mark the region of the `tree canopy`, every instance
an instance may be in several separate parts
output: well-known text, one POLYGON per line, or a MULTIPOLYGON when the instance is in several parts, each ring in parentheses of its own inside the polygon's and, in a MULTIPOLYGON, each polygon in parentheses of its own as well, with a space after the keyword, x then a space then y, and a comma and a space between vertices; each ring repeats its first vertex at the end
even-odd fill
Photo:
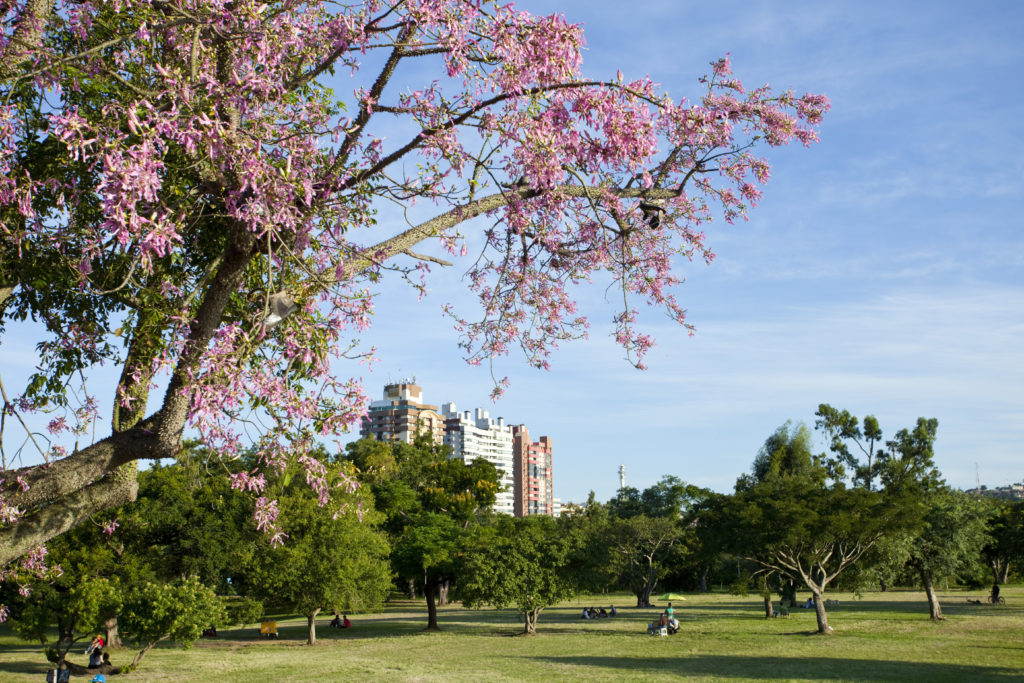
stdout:
POLYGON ((813 595, 819 634, 832 633, 826 614, 824 594, 828 586, 862 557, 900 518, 887 508, 881 495, 865 488, 848 488, 840 481, 830 478, 830 469, 821 456, 816 456, 810 449, 810 433, 806 426, 787 423, 769 437, 755 459, 751 474, 738 479, 734 495, 712 499, 703 515, 701 523, 718 536, 724 548, 755 563, 765 571, 773 571, 788 579, 807 586, 813 595))
POLYGON ((429 436, 421 435, 412 444, 379 442, 371 439, 363 439, 348 445, 345 459, 353 464, 360 478, 369 483, 379 510, 386 516, 385 526, 393 541, 392 564, 399 575, 417 583, 422 581, 428 610, 428 630, 438 630, 436 594, 447 587, 456 574, 457 558, 467 541, 475 521, 489 513, 499 488, 499 475, 495 465, 481 458, 469 463, 450 457, 450 448, 434 443, 429 436))
POLYGON ((499 609, 513 605, 523 614, 525 635, 535 634, 539 616, 544 609, 572 596, 577 585, 570 559, 578 539, 575 534, 565 532, 565 527, 546 516, 515 518, 500 516, 493 526, 481 528, 474 547, 461 559, 459 595, 465 605, 471 607, 489 604, 499 609))
POLYGON ((682 326, 690 326, 675 293, 681 260, 713 257, 702 230, 713 217, 733 221, 757 203, 770 168, 755 148, 813 141, 829 100, 820 95, 742 86, 726 57, 715 61, 693 100, 669 97, 649 78, 613 74, 593 79, 581 73, 583 30, 557 14, 538 17, 498 3, 449 0, 373 0, 363 3, 148 0, 124 3, 17 0, 4 4, 0 67, 0 320, 3 335, 22 330, 38 339, 38 373, 4 399, 8 429, 46 410, 49 435, 25 440, 36 456, 5 452, 0 467, 0 567, 95 514, 136 496, 135 462, 175 456, 187 429, 224 458, 255 446, 257 466, 234 473, 234 485, 257 494, 268 534, 279 534, 264 473, 304 464, 313 490, 324 491, 322 478, 302 454, 353 426, 366 403, 358 378, 341 371, 340 359, 365 354, 351 344, 371 322, 374 288, 398 278, 416 285, 442 257, 413 250, 430 241, 455 261, 473 246, 466 282, 479 299, 481 316, 448 308, 471 363, 483 362, 521 347, 531 365, 546 367, 553 347, 586 332, 572 289, 601 275, 621 291, 614 317, 614 337, 638 366, 652 342, 638 327, 638 303, 659 307, 682 326), (116 368, 120 378, 109 396, 92 395, 87 380, 100 365, 116 368), (421 206, 407 224, 376 220, 382 205, 421 206), (91 430, 103 411, 110 416, 109 429, 91 430))

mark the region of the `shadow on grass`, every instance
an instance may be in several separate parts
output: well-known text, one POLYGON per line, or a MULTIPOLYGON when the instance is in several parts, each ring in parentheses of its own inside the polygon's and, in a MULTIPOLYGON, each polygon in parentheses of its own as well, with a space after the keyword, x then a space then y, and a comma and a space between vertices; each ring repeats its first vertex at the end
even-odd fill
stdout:
POLYGON ((11 654, 17 653, 19 658, 4 662, 2 670, 9 673, 26 674, 38 674, 41 681, 47 670, 54 667, 45 658, 42 652, 42 645, 28 643, 15 645, 5 644, 3 648, 5 653, 11 654))
POLYGON ((961 681, 993 680, 1018 677, 1021 670, 1013 668, 891 661, 868 661, 856 659, 825 659, 704 655, 688 656, 684 655, 679 657, 654 657, 573 656, 533 657, 529 659, 553 664, 626 671, 649 674, 673 674, 683 676, 712 676, 722 678, 753 678, 765 680, 841 680, 886 681, 898 680, 961 681))

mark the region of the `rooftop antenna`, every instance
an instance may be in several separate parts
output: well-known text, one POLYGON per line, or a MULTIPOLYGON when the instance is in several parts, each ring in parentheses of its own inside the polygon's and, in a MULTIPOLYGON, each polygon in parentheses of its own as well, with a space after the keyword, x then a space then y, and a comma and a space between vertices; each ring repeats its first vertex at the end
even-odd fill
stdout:
POLYGON ((619 476, 620 490, 625 488, 626 484, 625 483, 626 469, 624 465, 620 465, 618 470, 619 476))
POLYGON ((981 488, 980 481, 979 467, 977 462, 975 463, 976 471, 976 486, 979 492, 981 488))

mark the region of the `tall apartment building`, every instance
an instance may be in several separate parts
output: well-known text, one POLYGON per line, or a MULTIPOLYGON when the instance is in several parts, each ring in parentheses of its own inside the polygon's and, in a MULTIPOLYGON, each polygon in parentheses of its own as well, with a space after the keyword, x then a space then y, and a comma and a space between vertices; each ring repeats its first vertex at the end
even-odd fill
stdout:
POLYGON ((514 481, 513 496, 513 513, 517 516, 543 515, 556 516, 560 511, 555 509, 555 501, 553 493, 552 444, 550 437, 543 436, 536 442, 531 442, 529 432, 525 425, 512 426, 513 440, 513 477, 514 481))
POLYGON ((503 489, 498 493, 494 508, 495 512, 510 515, 514 514, 514 474, 513 437, 511 428, 505 424, 503 418, 491 419, 486 410, 478 408, 473 411, 458 412, 454 403, 446 403, 441 406, 445 421, 444 443, 452 448, 452 457, 459 458, 468 463, 478 458, 482 458, 494 464, 500 472, 499 484, 503 489))
POLYGON ((370 403, 367 415, 362 418, 360 435, 382 441, 399 441, 411 444, 421 431, 431 435, 435 443, 442 443, 445 432, 445 419, 438 411, 438 406, 422 404, 422 388, 416 384, 414 379, 402 381, 384 386, 384 399, 370 403))

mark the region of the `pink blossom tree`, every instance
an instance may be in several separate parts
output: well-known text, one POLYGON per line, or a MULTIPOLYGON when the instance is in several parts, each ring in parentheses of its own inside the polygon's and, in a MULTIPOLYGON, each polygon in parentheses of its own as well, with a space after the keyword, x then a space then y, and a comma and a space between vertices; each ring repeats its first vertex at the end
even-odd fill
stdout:
POLYGON ((590 80, 581 75, 582 28, 557 15, 539 17, 485 0, 367 0, 350 4, 305 0, 8 0, 0 5, 5 24, 0 43, 0 324, 5 335, 30 318, 38 331, 39 370, 26 387, 3 391, 3 428, 23 429, 42 466, 8 445, 0 474, 0 564, 9 573, 44 570, 40 545, 86 518, 134 499, 136 461, 175 456, 186 431, 226 458, 253 446, 261 466, 234 476, 234 484, 260 498, 257 520, 271 535, 278 534, 276 502, 262 495, 265 472, 299 461, 322 502, 332 495, 319 463, 302 454, 354 425, 366 403, 358 378, 338 378, 338 359, 364 357, 353 343, 371 322, 373 288, 389 277, 420 286, 432 267, 449 261, 415 251, 422 242, 438 242, 454 261, 474 247, 465 278, 483 313, 471 319, 448 307, 471 364, 522 349, 531 365, 544 368, 558 343, 585 335, 588 321, 578 312, 572 291, 598 277, 617 288, 614 336, 638 367, 653 341, 636 327, 640 302, 659 308, 689 329, 674 291, 686 259, 712 260, 702 229, 714 216, 732 222, 757 203, 770 166, 753 152, 757 145, 811 144, 828 102, 824 96, 745 88, 731 73, 728 57, 715 61, 695 100, 672 99, 647 78, 590 80), (395 227, 374 220, 383 202, 432 210, 427 219, 395 227), (114 396, 92 396, 84 380, 103 363, 121 369, 114 396), (48 412, 49 434, 31 434, 33 413, 48 412), (93 424, 110 408, 110 431, 93 424), (432 74, 411 86, 413 75, 432 74))

